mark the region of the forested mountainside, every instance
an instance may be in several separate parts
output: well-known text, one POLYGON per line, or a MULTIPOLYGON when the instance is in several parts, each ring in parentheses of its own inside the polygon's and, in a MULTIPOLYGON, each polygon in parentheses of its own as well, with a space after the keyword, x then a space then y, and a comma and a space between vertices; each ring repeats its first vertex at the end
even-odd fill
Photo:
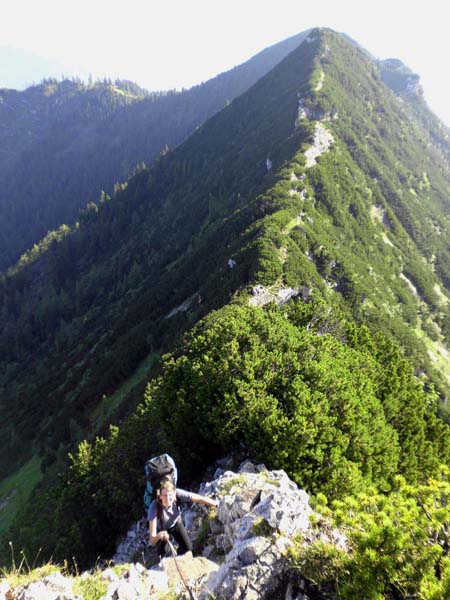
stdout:
MULTIPOLYGON (((70 437, 69 428, 89 427, 88 412, 104 394, 109 394, 151 352, 158 352, 161 346, 161 328, 178 332, 186 314, 167 320, 170 311, 196 293, 194 304, 201 313, 217 303, 216 295, 222 303, 240 283, 239 269, 229 271, 227 263, 231 250, 225 236, 233 237, 233 225, 226 226, 222 223, 271 179, 266 166, 267 155, 285 157, 292 147, 291 136, 299 138, 303 132, 292 128, 295 108, 290 120, 281 113, 277 118, 275 102, 263 89, 257 108, 253 100, 257 96, 243 97, 209 122, 207 130, 200 129, 184 146, 162 157, 150 172, 145 169, 119 188, 113 198, 103 197, 98 206, 93 203, 81 214, 79 223, 71 229, 64 226, 27 255, 3 280, 5 316, 2 346, 8 364, 4 390, 9 424, 16 422, 20 428, 18 451, 23 452, 26 447, 23 440, 37 437, 36 423, 46 424, 39 437, 45 448, 58 447, 63 439, 70 437), (264 141, 259 126, 269 109, 274 118, 266 122, 264 141), (213 279, 224 277, 237 283, 224 287, 213 279), (24 338, 17 337, 19 321, 24 323, 24 338), (47 351, 55 367, 45 368, 47 351), (41 402, 43 384, 46 397, 54 401, 41 402), (26 387, 27 401, 20 400, 26 387), (19 372, 25 377, 23 389, 19 372), (213 265, 222 267, 218 273, 213 265)), ((15 453, 11 445, 2 462, 3 469, 15 453)))
POLYGON ((300 43, 308 33, 304 32, 266 49, 243 64, 189 90, 150 93, 127 81, 100 81, 88 84, 77 81, 45 81, 24 91, 0 90, 0 131, 3 138, 0 159, 0 270, 5 270, 49 231, 78 219, 78 211, 92 201, 97 201, 102 191, 111 194, 116 183, 125 181, 136 166, 143 162, 150 166, 160 153, 176 146, 185 139, 202 123, 251 86, 300 43))
POLYGON ((414 484, 437 472, 439 463, 449 463, 450 443, 448 426, 435 415, 439 404, 443 415, 450 384, 447 360, 450 332, 448 309, 450 260, 448 136, 431 116, 429 130, 417 116, 416 99, 401 100, 384 84, 377 64, 344 37, 327 30, 316 30, 277 66, 196 131, 185 143, 161 156, 151 169, 143 167, 111 195, 87 206, 76 225, 61 227, 28 253, 1 281, 2 465, 4 477, 37 453, 45 476, 29 502, 24 504, 7 536, 34 554, 39 547, 58 558, 74 555, 85 564, 111 552, 117 535, 140 510, 143 460, 154 451, 171 450, 186 478, 216 456, 237 451, 288 471, 304 488, 336 497, 373 485, 388 493, 398 473, 414 484), (129 411, 139 399, 144 403, 104 439, 91 440, 105 424, 129 411), (84 436, 92 441, 81 444, 64 476, 54 476, 66 456, 84 436), (172 351, 156 370, 151 367, 168 350, 172 351), (154 375, 143 399, 143 386, 154 375))

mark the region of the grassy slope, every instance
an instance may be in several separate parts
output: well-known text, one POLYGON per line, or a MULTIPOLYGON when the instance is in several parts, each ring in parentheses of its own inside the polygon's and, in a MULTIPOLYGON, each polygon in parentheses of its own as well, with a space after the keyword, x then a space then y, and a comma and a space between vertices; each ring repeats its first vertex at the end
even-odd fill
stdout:
POLYGON ((36 485, 42 478, 42 474, 40 468, 41 461, 38 456, 34 456, 31 459, 12 475, 0 482, 0 535, 6 532, 13 521, 20 507, 26 503, 32 491, 36 485))

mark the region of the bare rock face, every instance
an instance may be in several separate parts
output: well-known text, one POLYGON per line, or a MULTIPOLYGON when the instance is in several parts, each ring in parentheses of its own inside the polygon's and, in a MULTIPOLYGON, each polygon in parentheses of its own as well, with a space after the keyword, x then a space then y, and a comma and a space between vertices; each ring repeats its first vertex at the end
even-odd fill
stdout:
MULTIPOLYGON (((217 497, 220 501, 216 515, 209 521, 210 531, 204 542, 204 552, 220 561, 220 567, 209 578, 200 598, 204 600, 211 597, 226 600, 246 599, 251 600, 284 597, 295 575, 290 572, 287 555, 294 538, 300 534, 304 544, 319 538, 340 545, 345 544, 345 540, 335 531, 330 532, 318 531, 311 526, 310 518, 314 512, 309 504, 309 495, 288 478, 284 471, 267 471, 262 465, 256 466, 251 463, 244 463, 237 473, 230 471, 217 472, 214 480, 201 486, 200 493, 217 497)), ((199 522, 192 514, 188 519, 192 524, 199 522)), ((197 512, 199 508, 195 507, 189 512, 197 512)), ((299 597, 307 598, 306 593, 299 597)))
POLYGON ((146 521, 144 518, 133 524, 128 531, 124 539, 118 544, 113 560, 114 564, 122 564, 131 562, 144 555, 148 542, 148 526, 146 521))
POLYGON ((286 560, 285 555, 291 542, 285 538, 279 538, 273 541, 261 535, 240 541, 235 545, 218 571, 210 577, 200 598, 205 600, 211 596, 226 599, 233 599, 244 598, 250 600, 254 600, 273 597, 286 573, 286 560))
POLYGON ((167 558, 163 560, 161 566, 164 570, 170 584, 170 588, 182 593, 187 592, 187 587, 196 596, 203 590, 210 575, 218 570, 218 565, 212 561, 204 557, 193 557, 190 552, 176 559, 172 558, 167 558))
POLYGON ((249 299, 249 304, 252 306, 263 306, 271 302, 278 304, 280 306, 285 304, 293 298, 299 295, 300 291, 299 289, 287 287, 282 287, 277 290, 271 290, 259 284, 252 288, 252 295, 249 299))
POLYGON ((129 565, 125 571, 118 576, 113 570, 109 569, 103 573, 103 578, 109 582, 107 593, 103 596, 101 600, 142 600, 155 597, 159 594, 168 592, 169 584, 167 574, 162 570, 148 570, 142 565, 138 563, 129 565))
POLYGON ((267 533, 271 532, 294 537, 301 531, 305 531, 310 528, 309 517, 313 512, 309 505, 309 496, 287 477, 284 471, 273 471, 269 472, 264 470, 259 473, 249 473, 241 472, 238 477, 234 473, 226 472, 217 483, 219 488, 230 489, 219 503, 217 519, 224 525, 224 536, 216 541, 226 550, 230 550, 238 540, 252 538, 262 527, 267 533))
POLYGON ((334 141, 332 134, 326 128, 322 123, 315 123, 314 138, 313 143, 309 149, 305 151, 306 163, 306 168, 309 168, 313 166, 317 163, 317 158, 328 151, 334 141))

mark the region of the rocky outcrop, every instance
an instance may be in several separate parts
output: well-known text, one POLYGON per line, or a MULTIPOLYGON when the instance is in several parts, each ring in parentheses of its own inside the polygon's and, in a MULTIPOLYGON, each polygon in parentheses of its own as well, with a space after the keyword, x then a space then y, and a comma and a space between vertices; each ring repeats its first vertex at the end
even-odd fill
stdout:
POLYGON ((7 593, 9 593, 11 588, 9 584, 6 580, 2 580, 4 581, 0 581, 0 599, 3 600, 6 598, 7 593))
POLYGON ((131 562, 142 559, 147 553, 148 539, 148 526, 146 521, 143 517, 141 520, 133 524, 128 531, 125 537, 118 545, 116 549, 116 552, 112 559, 114 564, 122 564, 131 562))
MULTIPOLYGON (((337 119, 339 115, 337 109, 334 107, 330 110, 323 109, 321 106, 315 105, 307 98, 302 97, 298 93, 298 107, 295 122, 295 127, 298 127, 302 122, 307 121, 329 122, 337 119)), ((324 78, 321 77, 318 82, 316 91, 320 90, 323 84, 324 78)))
POLYGON ((285 538, 280 538, 273 541, 265 537, 257 536, 249 539, 240 541, 229 554, 219 570, 210 577, 201 596, 201 600, 206 600, 211 597, 227 599, 236 599, 245 598, 249 600, 267 599, 274 598, 287 574, 286 564, 286 556, 289 546, 289 541, 285 538))
POLYGON ((55 572, 38 581, 34 581, 24 585, 20 585, 13 589, 3 583, 0 587, 0 600, 83 600, 81 596, 76 595, 73 591, 73 582, 72 578, 65 577, 58 571, 55 572))
POLYGON ((313 143, 309 149, 305 151, 306 163, 306 168, 309 168, 313 166, 317 163, 316 159, 327 151, 328 151, 334 141, 332 134, 320 123, 315 123, 314 138, 313 143))
POLYGON ((137 600, 160 599, 170 592, 180 597, 189 590, 195 597, 202 590, 209 575, 218 568, 217 564, 202 557, 193 557, 192 552, 177 558, 175 563, 174 558, 165 558, 160 564, 148 570, 140 563, 129 565, 124 573, 119 576, 112 569, 108 569, 109 584, 107 592, 100 600, 137 600))
POLYGON ((249 304, 252 306, 263 306, 269 303, 273 302, 280 306, 286 303, 291 299, 299 295, 300 291, 299 289, 287 287, 283 287, 275 291, 267 288, 260 284, 258 284, 252 288, 252 295, 249 299, 249 304))
POLYGON ((331 112, 325 110, 312 104, 306 99, 302 97, 298 97, 298 109, 295 124, 297 128, 301 123, 301 122, 306 120, 311 121, 323 121, 331 119, 331 112))
MULTIPOLYGON (((145 558, 148 533, 145 522, 135 523, 119 546, 114 559, 117 565, 95 575, 105 590, 101 600, 135 600, 159 598, 170 592, 179 597, 194 597, 204 600, 215 598, 219 600, 250 600, 278 598, 304 600, 329 600, 333 595, 322 596, 297 572, 293 570, 287 557, 295 538, 305 544, 321 540, 345 547, 345 539, 338 531, 312 526, 311 521, 314 512, 309 503, 309 495, 291 481, 284 471, 269 471, 262 465, 244 462, 236 472, 226 468, 226 463, 216 470, 212 480, 201 485, 199 493, 219 499, 218 509, 211 509, 195 503, 184 512, 184 521, 195 544, 196 552, 203 555, 194 557, 189 553, 176 559, 168 557, 150 567, 145 558)), ((72 578, 56 573, 38 581, 11 589, 5 581, 0 586, 0 600, 37 600, 41 599, 78 600, 83 597, 76 594, 72 578)), ((85 572, 80 578, 86 580, 94 575, 85 572)))
POLYGON ((202 486, 200 493, 217 495, 220 499, 217 514, 211 522, 211 531, 205 542, 205 553, 212 557, 223 556, 220 568, 211 575, 201 596, 202 600, 209 598, 208 594, 226 600, 242 598, 250 600, 279 597, 284 597, 294 575, 290 570, 287 553, 295 538, 300 535, 305 544, 321 538, 339 545, 345 544, 345 539, 336 532, 318 531, 312 528, 310 518, 313 514, 308 494, 291 481, 284 471, 267 471, 263 465, 256 466, 251 463, 244 463, 236 474, 231 471, 217 472, 215 480, 202 486))

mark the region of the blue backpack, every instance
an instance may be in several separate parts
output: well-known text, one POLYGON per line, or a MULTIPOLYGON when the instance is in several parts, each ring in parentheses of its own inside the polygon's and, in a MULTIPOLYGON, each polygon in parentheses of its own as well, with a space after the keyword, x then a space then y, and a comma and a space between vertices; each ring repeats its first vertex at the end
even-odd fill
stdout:
POLYGON ((156 498, 156 493, 159 488, 162 481, 165 480, 170 480, 176 486, 178 475, 177 468, 174 461, 170 455, 166 454, 162 454, 162 455, 151 458, 147 461, 144 468, 147 481, 144 496, 144 506, 146 513, 152 501, 156 498))

